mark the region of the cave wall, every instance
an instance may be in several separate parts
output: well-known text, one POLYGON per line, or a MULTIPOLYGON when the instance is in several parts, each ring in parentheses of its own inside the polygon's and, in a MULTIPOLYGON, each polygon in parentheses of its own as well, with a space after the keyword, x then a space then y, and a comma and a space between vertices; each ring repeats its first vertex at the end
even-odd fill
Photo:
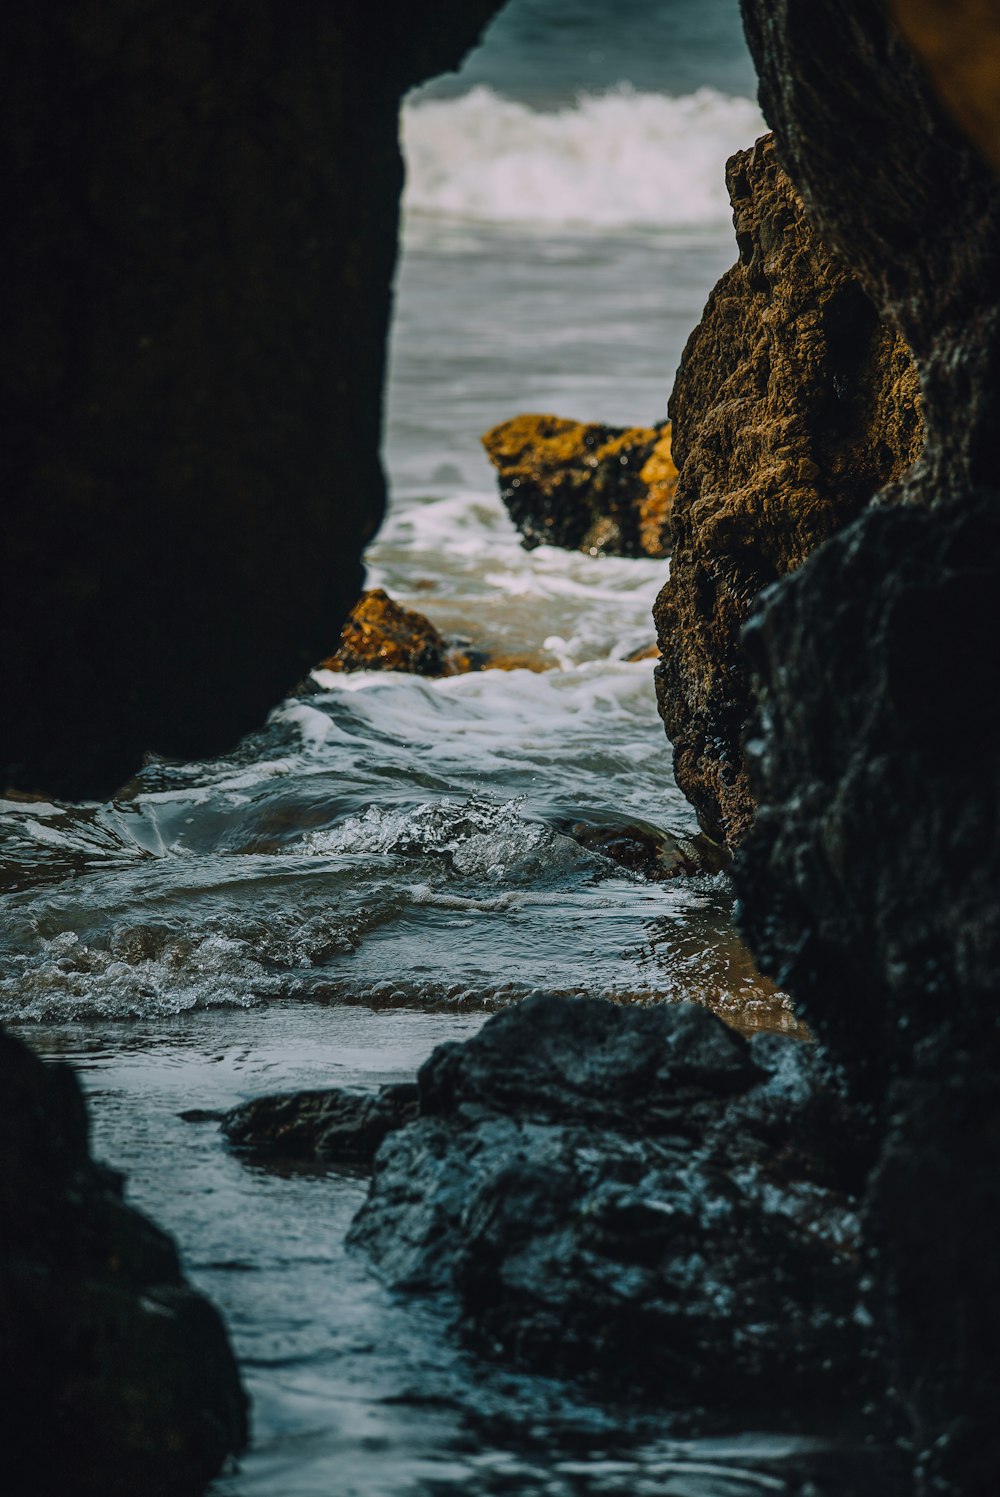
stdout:
POLYGON ((661 659, 655 674, 659 709, 674 750, 674 779, 696 809, 704 832, 733 849, 740 845, 752 822, 754 807, 742 745, 751 711, 750 681, 738 635, 761 589, 795 570, 823 541, 858 515, 874 491, 904 473, 920 452, 922 431, 916 375, 904 340, 884 323, 848 263, 817 234, 768 137, 730 159, 726 171, 740 259, 714 289, 683 354, 670 402, 679 479, 671 517, 673 551, 670 574, 654 608, 661 659))
POLYGON ((779 156, 822 237, 848 260, 881 315, 906 338, 919 376, 925 427, 923 455, 883 504, 876 503, 759 600, 744 635, 757 707, 746 751, 759 812, 736 869, 746 932, 765 970, 790 991, 816 1033, 840 1060, 853 1087, 882 1118, 885 1144, 869 1185, 865 1216, 873 1335, 882 1335, 919 1492, 976 1497, 994 1491, 1000 1448, 993 1412, 1000 1389, 996 1360, 1000 1305, 991 1271, 998 1249, 1000 1043, 997 1022, 1000 716, 992 674, 1000 643, 1000 512, 996 490, 1000 188, 991 170, 946 116, 877 0, 743 0, 746 26, 779 156))
POLYGON ((384 490, 378 455, 384 355, 402 168, 397 142, 398 99, 409 84, 457 65, 501 0, 417 0, 356 6, 311 0, 291 8, 262 0, 231 7, 214 0, 50 0, 37 6, 7 6, 0 21, 5 348, 0 366, 3 516, 0 785, 65 796, 106 796, 138 768, 145 751, 192 758, 228 749, 332 646, 363 582, 359 559, 382 514, 384 490))

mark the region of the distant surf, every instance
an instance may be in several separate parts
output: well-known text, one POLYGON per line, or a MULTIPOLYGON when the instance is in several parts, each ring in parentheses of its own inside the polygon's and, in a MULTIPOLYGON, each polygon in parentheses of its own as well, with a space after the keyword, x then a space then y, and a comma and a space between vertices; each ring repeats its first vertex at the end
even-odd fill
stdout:
POLYGON ((685 97, 670 97, 622 86, 601 94, 581 94, 573 107, 544 112, 508 99, 482 84, 456 99, 415 101, 403 109, 403 143, 407 165, 406 212, 477 222, 596 228, 694 226, 722 222, 730 213, 722 166, 732 152, 750 145, 766 128, 755 103, 704 87, 685 97))

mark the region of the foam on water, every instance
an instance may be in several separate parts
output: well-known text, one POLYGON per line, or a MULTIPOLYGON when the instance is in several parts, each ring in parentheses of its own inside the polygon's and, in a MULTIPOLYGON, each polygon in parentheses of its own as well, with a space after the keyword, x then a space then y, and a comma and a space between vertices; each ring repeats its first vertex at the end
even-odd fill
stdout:
POLYGON ((766 129, 755 104, 706 87, 676 99, 622 85, 603 94, 581 94, 574 106, 545 112, 503 97, 482 84, 457 99, 417 101, 403 108, 403 139, 408 168, 405 212, 489 222, 598 227, 641 225, 661 227, 724 222, 730 211, 720 164, 766 129))

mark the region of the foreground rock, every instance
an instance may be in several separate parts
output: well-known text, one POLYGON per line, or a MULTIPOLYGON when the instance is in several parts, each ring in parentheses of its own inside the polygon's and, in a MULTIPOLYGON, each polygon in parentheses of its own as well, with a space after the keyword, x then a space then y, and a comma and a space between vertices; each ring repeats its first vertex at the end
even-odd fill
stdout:
POLYGON ((865 1130, 824 1077, 814 1048, 771 1035, 748 1043, 697 1006, 628 1008, 597 1000, 537 996, 495 1017, 469 1042, 440 1047, 419 1073, 419 1121, 389 1135, 377 1158, 371 1192, 350 1233, 390 1283, 413 1290, 446 1292, 457 1300, 461 1325, 476 1344, 527 1365, 685 1404, 758 1410, 761 1418, 780 1418, 834 1398, 857 1398, 863 1358, 853 1314, 857 1289, 855 1192, 864 1177, 865 1130))
POLYGON ((883 1119, 884 1142, 866 1201, 871 1313, 884 1334, 921 1496, 985 1497, 996 1489, 1000 1442, 995 1410, 1000 1397, 1000 1290, 986 1265, 998 1257, 1000 1156, 996 1099, 1000 1092, 996 994, 1000 957, 1000 710, 983 665, 1000 655, 1000 372, 1000 183, 945 116, 879 5, 862 0, 814 0, 806 7, 745 0, 748 35, 761 79, 761 100, 786 166, 825 240, 847 256, 882 316, 893 320, 911 349, 920 375, 926 435, 922 459, 901 482, 906 504, 870 509, 760 602, 747 637, 759 705, 751 756, 759 814, 737 871, 751 944, 883 1119))
POLYGON ((619 428, 576 422, 546 415, 521 415, 492 429, 481 439, 498 473, 501 496, 528 549, 547 544, 597 555, 666 557, 670 552, 670 517, 677 474, 671 454, 670 423, 653 428, 619 428))
POLYGON ((877 489, 904 472, 920 451, 921 427, 916 376, 903 339, 884 325, 849 264, 828 248, 812 226, 768 139, 729 161, 727 178, 740 259, 716 287, 682 357, 670 403, 679 476, 674 504, 672 570, 654 610, 662 659, 656 673, 658 705, 674 749, 674 775, 708 835, 735 848, 743 841, 755 811, 741 745, 751 712, 749 673, 738 635, 761 589, 796 569, 824 540, 855 517, 877 489))
POLYGON ((363 587, 360 556, 381 519, 380 411, 402 168, 397 138, 399 100, 411 85, 458 64, 501 0, 413 0, 406 5, 319 4, 294 13, 274 0, 234 10, 222 0, 193 0, 178 11, 130 0, 93 0, 84 7, 6 5, 0 15, 0 115, 9 150, 4 190, 0 409, 5 558, 2 573, 0 786, 88 799, 109 795, 138 768, 147 749, 172 758, 200 758, 230 749, 318 659, 363 587))
POLYGON ((78 1085, 69 1067, 45 1065, 19 1042, 0 1032, 0 1362, 5 1372, 0 1419, 5 1489, 12 1493, 83 1493, 90 1497, 189 1497, 203 1488, 247 1441, 247 1404, 221 1319, 210 1303, 186 1284, 172 1240, 123 1200, 121 1177, 93 1162, 88 1152, 86 1111, 78 1085))

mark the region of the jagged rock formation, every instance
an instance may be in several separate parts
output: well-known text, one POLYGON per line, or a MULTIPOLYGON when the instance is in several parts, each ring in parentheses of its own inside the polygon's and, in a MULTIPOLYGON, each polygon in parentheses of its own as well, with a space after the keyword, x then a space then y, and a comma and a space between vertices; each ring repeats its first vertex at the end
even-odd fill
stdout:
POLYGON ((497 471, 501 497, 528 550, 545 543, 594 555, 669 556, 670 516, 677 476, 671 452, 671 426, 619 428, 576 422, 548 415, 521 415, 492 428, 481 440, 497 471))
POLYGON ((247 1435, 247 1404, 221 1319, 209 1303, 182 1278, 174 1242, 122 1199, 122 1177, 95 1163, 88 1153, 86 1108, 70 1068, 45 1065, 18 1041, 0 1032, 0 1365, 5 1370, 0 1415, 5 1491, 49 1496, 71 1490, 92 1497, 191 1497, 217 1474, 227 1456, 242 1449, 247 1435))
POLYGON ((855 1192, 863 1179, 869 1141, 860 1115, 845 1105, 812 1046, 772 1034, 747 1042, 696 1005, 623 1007, 600 1000, 536 996, 496 1016, 470 1041, 440 1047, 419 1072, 419 1120, 389 1135, 378 1155, 370 1193, 350 1232, 390 1283, 413 1290, 445 1292, 457 1299, 461 1325, 476 1344, 531 1366, 598 1382, 603 1390, 637 1389, 677 1404, 795 1416, 834 1397, 857 1401, 863 1362, 860 1332, 853 1314, 857 1290, 855 1192))
POLYGON ((318 4, 289 10, 272 0, 235 11, 218 0, 195 0, 180 13, 160 0, 4 7, 0 109, 5 144, 3 320, 0 408, 4 516, 0 674, 4 682, 0 785, 70 796, 109 794, 135 771, 147 749, 172 757, 202 757, 231 747, 320 657, 361 590, 360 552, 380 520, 384 491, 378 456, 384 351, 402 169, 397 142, 398 99, 411 84, 456 65, 501 0, 416 0, 407 6, 318 4))
POLYGON ((364 592, 345 621, 336 653, 321 661, 321 667, 330 671, 393 670, 434 677, 449 674, 447 641, 424 615, 398 604, 380 588, 364 592))
POLYGON ((784 163, 823 237, 847 256, 881 315, 898 327, 911 348, 920 378, 926 432, 923 456, 892 495, 908 503, 869 510, 760 601, 746 636, 759 704, 750 762, 759 811, 737 873, 748 934, 765 968, 777 977, 885 1120, 886 1138, 867 1198, 872 1313, 886 1333, 895 1387, 916 1453, 918 1492, 983 1497, 994 1489, 1000 1454, 996 1420, 1000 1295, 984 1267, 997 1253, 996 1182, 1000 1175, 996 1104, 1000 1083, 995 994, 1000 966, 998 708, 982 668, 1000 649, 1000 497, 995 489, 1000 438, 1000 183, 942 112, 876 0, 743 0, 748 34, 761 79, 761 99, 784 163))
POLYGON ((735 848, 745 836, 755 811, 741 745, 750 714, 749 680, 738 637, 754 600, 764 587, 796 569, 821 542, 856 516, 875 491, 902 473, 918 455, 922 435, 916 377, 903 339, 880 322, 874 306, 845 260, 826 246, 803 212, 802 204, 766 138, 730 160, 726 169, 740 259, 713 292, 683 355, 670 404, 679 477, 674 506, 672 571, 654 609, 662 658, 656 672, 658 705, 674 749, 674 775, 708 835, 735 848))

